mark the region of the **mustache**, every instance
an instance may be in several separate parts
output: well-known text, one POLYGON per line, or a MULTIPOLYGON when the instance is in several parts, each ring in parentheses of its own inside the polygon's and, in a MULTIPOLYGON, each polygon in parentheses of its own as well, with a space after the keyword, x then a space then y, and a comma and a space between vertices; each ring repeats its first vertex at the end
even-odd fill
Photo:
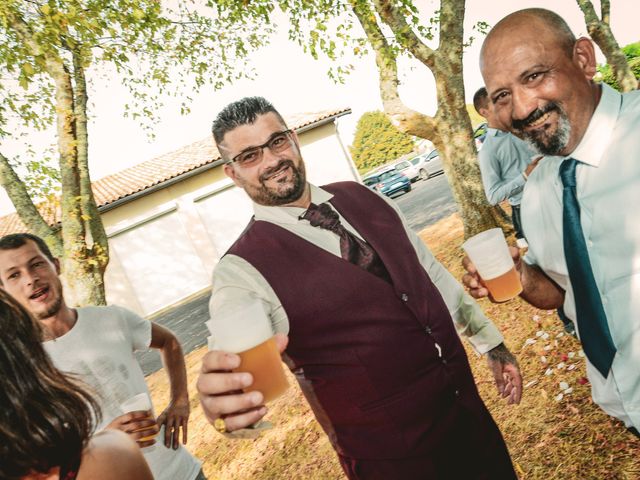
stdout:
POLYGON ((535 110, 524 119, 518 120, 512 120, 512 128, 516 130, 523 130, 527 126, 533 123, 539 119, 547 113, 554 110, 561 111, 560 107, 557 103, 552 101, 548 103, 543 107, 535 110))
POLYGON ((268 178, 284 168, 291 167, 295 171, 295 167, 292 161, 288 159, 284 159, 279 161, 277 165, 265 171, 260 177, 260 181, 263 182, 267 180, 268 178))

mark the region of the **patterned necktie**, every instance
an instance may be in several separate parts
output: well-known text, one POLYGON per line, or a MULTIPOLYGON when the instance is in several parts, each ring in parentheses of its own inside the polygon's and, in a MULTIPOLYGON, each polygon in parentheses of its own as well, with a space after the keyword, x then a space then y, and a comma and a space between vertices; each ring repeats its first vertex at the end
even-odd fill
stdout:
POLYGON ((388 271, 379 256, 371 246, 348 231, 341 223, 338 215, 327 202, 317 205, 311 203, 307 210, 299 218, 308 220, 313 227, 317 227, 331 231, 340 237, 340 248, 342 258, 354 264, 392 284, 388 271))
POLYGON ((573 159, 566 159, 560 166, 559 172, 563 185, 563 234, 564 252, 570 280, 573 289, 580 337, 586 355, 589 360, 606 379, 616 351, 608 325, 600 294, 594 277, 580 220, 580 208, 576 193, 576 171, 577 161, 573 159))

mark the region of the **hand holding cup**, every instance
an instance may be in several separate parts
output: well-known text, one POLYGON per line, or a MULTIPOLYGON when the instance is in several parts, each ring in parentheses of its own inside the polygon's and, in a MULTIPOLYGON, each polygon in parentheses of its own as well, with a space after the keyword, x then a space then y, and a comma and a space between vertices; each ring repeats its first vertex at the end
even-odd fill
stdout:
POLYGON ((515 297, 523 291, 516 265, 519 261, 519 253, 516 248, 508 247, 501 229, 495 228, 481 233, 464 242, 463 247, 468 256, 463 259, 463 266, 468 273, 463 276, 462 281, 474 298, 489 297, 491 301, 498 303, 503 302, 515 297))

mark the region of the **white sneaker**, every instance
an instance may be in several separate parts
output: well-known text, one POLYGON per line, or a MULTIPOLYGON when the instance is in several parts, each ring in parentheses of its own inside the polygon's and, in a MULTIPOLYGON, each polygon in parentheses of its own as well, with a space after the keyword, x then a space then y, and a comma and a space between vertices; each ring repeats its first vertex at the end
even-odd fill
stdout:
POLYGON ((528 243, 525 238, 520 238, 516 240, 516 244, 519 249, 523 249, 528 248, 528 243))

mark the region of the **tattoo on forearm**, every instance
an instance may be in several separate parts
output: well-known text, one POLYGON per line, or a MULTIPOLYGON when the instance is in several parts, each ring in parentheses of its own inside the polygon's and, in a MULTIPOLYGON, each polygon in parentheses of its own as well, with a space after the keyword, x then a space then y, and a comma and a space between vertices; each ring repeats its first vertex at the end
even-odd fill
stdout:
POLYGON ((491 360, 496 361, 502 364, 510 363, 516 365, 517 365, 517 361, 515 357, 507 348, 502 342, 501 344, 497 346, 488 352, 487 351, 487 355, 491 360))

